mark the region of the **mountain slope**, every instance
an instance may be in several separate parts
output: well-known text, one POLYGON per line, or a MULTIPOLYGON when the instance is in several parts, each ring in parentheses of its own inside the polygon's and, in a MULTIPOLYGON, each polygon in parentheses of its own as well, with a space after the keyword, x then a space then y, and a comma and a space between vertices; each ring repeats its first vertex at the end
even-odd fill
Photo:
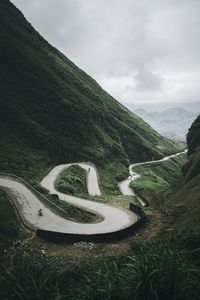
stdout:
POLYGON ((174 215, 177 229, 183 233, 188 232, 194 231, 196 233, 200 234, 200 224, 199 220, 200 212, 200 184, 199 186, 200 178, 200 116, 198 116, 191 126, 187 135, 188 151, 188 160, 183 169, 185 177, 182 185, 176 194, 168 201, 167 205, 170 210, 174 215))
POLYGON ((26 20, 20 11, 8 0, 3 0, 0 4, 0 39, 1 43, 0 52, 0 84, 1 88, 0 101, 0 135, 1 139, 0 156, 1 170, 25 176, 36 177, 41 173, 37 170, 31 171, 30 163, 40 168, 41 163, 44 170, 54 163, 82 160, 89 160, 103 167, 108 161, 116 161, 126 165, 130 161, 139 161, 148 159, 152 157, 159 158, 165 154, 177 151, 176 146, 168 140, 162 137, 138 117, 126 109, 102 89, 96 82, 40 36, 26 20))

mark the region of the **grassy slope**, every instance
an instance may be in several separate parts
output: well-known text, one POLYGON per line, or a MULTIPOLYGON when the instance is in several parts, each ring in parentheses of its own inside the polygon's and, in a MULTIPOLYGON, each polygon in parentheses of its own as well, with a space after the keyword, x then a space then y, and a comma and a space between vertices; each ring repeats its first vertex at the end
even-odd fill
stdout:
POLYGON ((128 167, 123 165, 124 164, 120 163, 117 164, 113 162, 112 162, 103 168, 100 168, 98 169, 100 177, 100 183, 102 187, 102 189, 106 195, 119 195, 121 194, 117 185, 118 183, 128 177, 128 167))
POLYGON ((9 238, 10 237, 17 237, 19 233, 19 229, 17 219, 9 200, 6 195, 5 192, 1 191, 0 192, 0 208, 1 206, 0 213, 0 236, 5 238, 5 237, 9 238))
POLYGON ((167 203, 167 207, 170 212, 174 215, 174 219, 175 225, 178 231, 184 233, 188 232, 192 232, 200 234, 200 224, 199 220, 200 212, 200 184, 199 186, 200 178, 200 115, 194 122, 189 130, 187 137, 188 149, 188 160, 183 169, 185 177, 183 183, 181 187, 178 191, 167 203))
POLYGON ((86 177, 85 170, 80 167, 77 165, 72 165, 60 174, 57 179, 55 183, 56 188, 60 191, 64 193, 71 194, 84 194, 82 195, 88 194, 86 182, 86 177))
MULTIPOLYGON (((5 263, 7 259, 3 256, 7 254, 7 251, 11 245, 12 245, 15 240, 21 238, 22 236, 20 232, 20 225, 17 218, 14 210, 5 192, 4 192, 0 190, 0 275, 2 271, 2 267, 5 263)), ((1 298, 1 291, 0 292, 0 300, 1 298)), ((2 290, 2 288, 0 288, 0 290, 2 290)))
POLYGON ((129 183, 135 190, 139 192, 144 189, 148 190, 150 194, 152 199, 156 198, 161 202, 166 199, 169 195, 173 193, 173 191, 177 186, 183 178, 182 167, 186 160, 185 154, 179 156, 163 162, 154 164, 155 165, 150 165, 136 166, 134 169, 138 174, 143 175, 138 179, 129 183))
POLYGON ((20 139, 13 134, 0 129, 1 134, 0 135, 0 171, 2 172, 11 173, 22 177, 26 179, 26 180, 33 179, 38 182, 43 178, 45 173, 55 164, 49 157, 47 151, 35 149, 24 143, 24 141, 20 139))
POLYGON ((134 161, 146 160, 152 157, 160 157, 167 153, 178 150, 176 146, 158 134, 139 118, 125 108, 104 91, 94 80, 76 66, 62 54, 50 45, 36 32, 19 11, 7 0, 2 0, 0 4, 0 24, 1 28, 0 35, 1 42, 0 55, 0 84, 1 88, 0 103, 0 138, 1 142, 0 155, 1 170, 36 179, 44 174, 49 165, 53 165, 59 162, 65 162, 81 160, 89 160, 103 168, 110 161, 127 165, 129 160, 134 161), (42 169, 36 170, 40 164, 40 156, 42 163, 42 169), (26 164, 20 157, 19 151, 25 158, 26 164))
POLYGON ((175 227, 177 231, 183 234, 186 234, 186 232, 192 233, 192 232, 200 234, 200 221, 199 223, 200 215, 200 184, 199 186, 200 178, 200 174, 199 174, 183 184, 181 188, 172 196, 165 206, 173 216, 175 227))
MULTIPOLYGON (((108 95, 90 78, 49 45, 37 34, 33 30, 7 0, 1 0, 0 6, 1 38, 0 62, 1 66, 0 73, 1 96, 0 109, 0 139, 2 143, 0 150, 0 162, 2 170, 33 179, 38 180, 48 169, 59 161, 67 161, 86 158, 100 165, 104 165, 109 159, 121 161, 124 166, 130 158, 132 162, 161 156, 167 148, 176 149, 149 129, 143 122, 118 104, 108 95)), ((125 258, 113 259, 113 263, 104 264, 104 258, 97 262, 89 260, 89 264, 80 266, 78 261, 70 265, 68 260, 63 263, 60 258, 46 257, 28 246, 24 254, 19 249, 12 268, 9 272, 2 268, 0 278, 0 298, 5 299, 13 298, 18 299, 43 299, 48 294, 51 299, 60 298, 79 299, 118 299, 131 299, 137 295, 137 299, 142 299, 158 294, 159 299, 182 299, 193 300, 199 298, 199 273, 191 274, 194 269, 188 261, 188 254, 176 249, 174 242, 170 239, 170 246, 162 242, 154 246, 148 245, 145 250, 143 245, 138 247, 130 260, 125 258), (59 263, 66 268, 60 271, 59 263), (152 287, 156 290, 152 295, 152 287), (122 263, 129 263, 125 267, 122 263)), ((199 178, 193 177, 188 183, 199 178)), ((195 187, 189 187, 193 192, 195 187)))
MULTIPOLYGON (((85 172, 82 168, 77 165, 72 165, 60 174, 57 179, 55 183, 55 186, 57 190, 63 193, 69 194, 73 194, 80 197, 88 196, 88 192, 86 182, 86 176, 85 172)), ((89 223, 100 221, 101 219, 100 217, 91 213, 87 212, 58 199, 57 197, 52 197, 51 201, 52 201, 67 212, 67 215, 70 219, 82 222, 89 223)))
POLYGON ((62 211, 52 206, 52 209, 57 213, 63 217, 73 221, 84 223, 95 223, 100 221, 103 219, 98 215, 96 215, 92 213, 86 211, 71 204, 66 203, 65 201, 61 200, 57 197, 54 195, 49 195, 47 196, 50 201, 58 207, 62 209, 62 211), (64 213, 63 211, 64 209, 64 213))
MULTIPOLYGON (((134 202, 134 197, 129 197, 123 196, 119 191, 115 177, 119 182, 122 175, 122 168, 116 170, 116 165, 109 172, 106 170, 99 170, 100 183, 101 189, 103 192, 101 196, 90 196, 88 193, 86 179, 86 175, 85 171, 77 165, 73 165, 68 168, 59 175, 55 183, 56 189, 62 192, 87 199, 93 201, 104 203, 108 203, 113 205, 129 209, 129 204, 134 202), (110 176, 111 173, 114 176, 110 176)), ((56 198, 52 200, 58 205, 63 208, 63 200, 60 204, 56 198)), ((91 215, 91 221, 97 221, 98 216, 91 215)), ((41 191, 44 195, 46 192, 45 190, 38 186, 35 187, 41 191)), ((128 169, 124 167, 124 174, 127 178, 127 171, 128 169)), ((84 217, 83 212, 82 215, 84 217)))
MULTIPOLYGON (((32 27, 25 19, 23 15, 7 0, 1 0, 0 5, 0 38, 1 42, 0 53, 0 85, 1 89, 0 98, 0 171, 15 174, 30 182, 35 188, 41 189, 38 183, 49 169, 60 162, 64 162, 89 159, 103 168, 108 161, 112 160, 114 165, 127 165, 129 159, 140 160, 152 155, 162 156, 164 152, 175 151, 176 147, 167 140, 162 138, 140 119, 131 113, 109 95, 90 77, 77 67, 62 54, 46 42, 32 27), (131 151, 133 144, 135 151, 131 151)), ((71 218, 73 213, 75 218, 82 221, 82 213, 75 208, 64 206, 71 218)), ((91 218, 87 215, 85 219, 91 218)))
POLYGON ((176 151, 178 147, 166 139, 161 137, 139 118, 125 108, 104 91, 94 80, 81 70, 43 39, 24 18, 22 14, 7 0, 2 0, 0 4, 0 23, 1 27, 0 36, 1 41, 0 56, 0 84, 1 88, 0 103, 0 161, 1 171, 13 173, 24 178, 36 187, 38 182, 50 168, 59 162, 63 162, 87 159, 97 164, 105 178, 103 183, 109 193, 113 190, 118 180, 125 175, 128 161, 139 161, 155 157, 159 157, 170 152, 176 151))

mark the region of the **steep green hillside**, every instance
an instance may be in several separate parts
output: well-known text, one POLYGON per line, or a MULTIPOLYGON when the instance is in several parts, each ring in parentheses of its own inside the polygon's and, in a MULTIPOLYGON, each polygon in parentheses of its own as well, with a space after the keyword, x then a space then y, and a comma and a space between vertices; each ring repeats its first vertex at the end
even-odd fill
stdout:
POLYGON ((200 145, 200 129, 199 131, 200 125, 200 114, 193 123, 187 135, 188 150, 188 154, 190 155, 193 154, 200 145))
POLYGON ((133 188, 148 201, 150 205, 157 206, 161 205, 173 192, 177 190, 178 186, 183 179, 182 167, 186 160, 186 154, 182 154, 178 156, 165 161, 154 164, 146 165, 139 165, 133 168, 137 173, 141 175, 141 177, 134 181, 131 181, 130 186, 133 188))
POLYGON ((18 236, 19 232, 19 228, 15 213, 14 213, 13 209, 5 192, 1 191, 0 192, 0 208, 1 206, 0 213, 0 241, 0 247, 1 249, 1 245, 2 239, 8 239, 13 238, 18 236))
POLYGON ((187 232, 191 232, 200 233, 200 195, 200 116, 194 121, 194 122, 189 130, 187 137, 188 149, 188 160, 183 169, 185 177, 183 183, 181 187, 175 195, 168 201, 167 206, 170 211, 173 215, 176 228, 183 233, 187 232))
POLYGON ((126 109, 102 89, 96 82, 40 36, 26 20, 20 11, 8 0, 2 0, 0 4, 0 39, 1 43, 0 52, 0 85, 1 89, 0 98, 0 163, 2 171, 11 172, 28 178, 37 178, 51 166, 56 163, 83 160, 89 160, 100 166, 105 166, 107 162, 114 161, 127 165, 129 161, 141 161, 153 157, 158 158, 166 154, 177 151, 177 146, 168 140, 162 137, 138 117, 126 109))
POLYGON ((200 171, 200 116, 197 117, 197 118, 190 128, 187 136, 188 152, 188 161, 186 165, 184 166, 184 170, 183 170, 186 176, 186 181, 193 178, 198 175, 199 175, 200 171))

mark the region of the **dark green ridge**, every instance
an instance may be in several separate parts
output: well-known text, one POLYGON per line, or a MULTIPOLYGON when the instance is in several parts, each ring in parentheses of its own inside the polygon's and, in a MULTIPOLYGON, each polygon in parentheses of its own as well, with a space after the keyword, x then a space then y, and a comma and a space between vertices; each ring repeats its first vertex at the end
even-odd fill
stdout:
POLYGON ((18 175, 37 178, 42 173, 36 170, 32 170, 30 165, 34 165, 45 170, 54 164, 73 161, 88 160, 102 167, 113 161, 127 166, 129 161, 133 162, 147 160, 153 157, 158 158, 170 153, 178 151, 177 146, 167 139, 161 136, 142 120, 119 103, 101 88, 99 84, 43 39, 26 20, 21 12, 8 0, 0 1, 0 86, 1 90, 0 97, 0 162, 2 171, 12 172, 18 175))
POLYGON ((183 166, 184 178, 183 182, 179 190, 171 198, 167 203, 167 208, 171 211, 174 216, 175 221, 175 225, 178 231, 179 231, 183 234, 189 232, 190 236, 193 233, 198 235, 199 242, 200 226, 200 188, 200 117, 199 115, 193 123, 187 135, 188 153, 188 159, 185 165, 183 166))

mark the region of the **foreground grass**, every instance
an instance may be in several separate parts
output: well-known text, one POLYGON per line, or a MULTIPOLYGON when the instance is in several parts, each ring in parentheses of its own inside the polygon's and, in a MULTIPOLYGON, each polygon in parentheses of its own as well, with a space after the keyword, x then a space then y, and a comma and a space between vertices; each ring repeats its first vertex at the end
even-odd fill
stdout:
POLYGON ((17 251, 13 266, 9 269, 2 267, 0 277, 0 299, 46 299, 48 294, 48 299, 105 300, 113 299, 126 300, 132 299, 141 300, 195 300, 199 299, 200 288, 198 283, 200 278, 200 272, 197 261, 195 265, 193 258, 195 251, 191 252, 184 248, 183 244, 175 238, 168 236, 168 237, 149 242, 140 242, 136 241, 131 244, 132 251, 129 256, 110 257, 104 258, 102 257, 85 260, 71 260, 64 258, 50 257, 28 247, 17 251))

